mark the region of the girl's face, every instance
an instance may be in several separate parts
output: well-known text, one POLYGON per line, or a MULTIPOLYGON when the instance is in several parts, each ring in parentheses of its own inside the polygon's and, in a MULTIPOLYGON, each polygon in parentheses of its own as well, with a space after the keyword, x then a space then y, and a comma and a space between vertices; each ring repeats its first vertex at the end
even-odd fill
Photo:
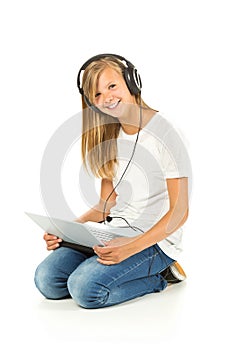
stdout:
POLYGON ((114 117, 120 118, 127 114, 127 111, 129 111, 130 106, 135 105, 135 96, 131 95, 128 89, 124 79, 121 74, 120 74, 111 68, 106 68, 102 73, 99 78, 95 95, 95 99, 94 103, 101 111, 114 117))

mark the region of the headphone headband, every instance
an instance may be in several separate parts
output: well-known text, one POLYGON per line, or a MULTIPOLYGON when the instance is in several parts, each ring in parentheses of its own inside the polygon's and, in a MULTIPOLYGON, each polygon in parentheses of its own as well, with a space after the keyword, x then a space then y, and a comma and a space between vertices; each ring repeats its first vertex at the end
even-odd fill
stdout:
POLYGON ((112 57, 120 60, 125 62, 127 66, 125 66, 124 73, 124 78, 131 94, 136 95, 140 93, 141 92, 141 88, 142 86, 140 77, 134 65, 129 61, 122 56, 115 54, 100 54, 92 57, 85 62, 80 69, 78 73, 77 80, 77 86, 80 93, 80 94, 85 96, 81 84, 80 79, 82 71, 86 69, 88 65, 92 62, 100 60, 102 58, 108 57, 112 57))

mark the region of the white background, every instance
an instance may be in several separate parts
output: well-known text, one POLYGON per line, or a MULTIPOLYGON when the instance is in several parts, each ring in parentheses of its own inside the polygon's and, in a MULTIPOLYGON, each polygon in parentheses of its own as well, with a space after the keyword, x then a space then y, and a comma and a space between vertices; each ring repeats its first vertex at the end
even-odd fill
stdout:
MULTIPOLYGON (((232 34, 233 30, 231 1, 181 1, 106 1, 49 1, 9 1, 0 4, 1 62, 0 68, 1 136, 1 312, 4 349, 12 349, 16 347, 55 349, 83 346, 85 339, 96 348, 106 346, 152 345, 167 349, 194 349, 214 345, 228 350, 232 341, 228 318, 232 311, 231 291, 232 213, 231 207, 232 195, 232 92, 233 70, 232 34), (45 148, 51 136, 62 123, 81 110, 80 96, 76 87, 76 76, 80 66, 91 56, 105 52, 116 53, 124 56, 134 63, 142 78, 144 100, 159 111, 184 133, 193 165, 193 188, 190 206, 190 216, 185 228, 185 250, 181 261, 189 277, 186 284, 173 287, 158 295, 151 295, 136 301, 103 310, 82 310, 71 301, 55 302, 45 301, 34 287, 33 278, 35 267, 47 254, 40 229, 24 215, 24 211, 44 213, 40 192, 40 163, 45 148)), ((77 215, 85 208, 77 188, 75 193, 67 182, 69 177, 63 179, 69 200, 76 205, 77 215)))

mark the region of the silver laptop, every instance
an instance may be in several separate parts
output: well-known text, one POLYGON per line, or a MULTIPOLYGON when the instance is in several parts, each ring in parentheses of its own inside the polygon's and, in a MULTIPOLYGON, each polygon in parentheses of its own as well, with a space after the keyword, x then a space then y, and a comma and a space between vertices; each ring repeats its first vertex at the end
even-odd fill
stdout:
POLYGON ((41 227, 44 231, 54 235, 60 238, 64 241, 88 247, 92 247, 96 245, 104 246, 104 242, 106 242, 114 238, 119 237, 133 237, 139 234, 139 232, 129 229, 129 227, 109 227, 109 225, 93 222, 83 223, 79 223, 56 218, 53 218, 41 215, 25 212, 31 219, 41 227))

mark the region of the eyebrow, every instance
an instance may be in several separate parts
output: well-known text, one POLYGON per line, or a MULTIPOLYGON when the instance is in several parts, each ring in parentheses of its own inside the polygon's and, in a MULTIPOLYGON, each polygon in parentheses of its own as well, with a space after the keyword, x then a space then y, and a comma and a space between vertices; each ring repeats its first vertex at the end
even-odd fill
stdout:
MULTIPOLYGON (((117 82, 113 81, 108 82, 104 87, 105 88, 106 88, 110 85, 114 83, 114 84, 117 82)), ((96 89, 95 95, 101 93, 99 90, 100 89, 96 89)))

